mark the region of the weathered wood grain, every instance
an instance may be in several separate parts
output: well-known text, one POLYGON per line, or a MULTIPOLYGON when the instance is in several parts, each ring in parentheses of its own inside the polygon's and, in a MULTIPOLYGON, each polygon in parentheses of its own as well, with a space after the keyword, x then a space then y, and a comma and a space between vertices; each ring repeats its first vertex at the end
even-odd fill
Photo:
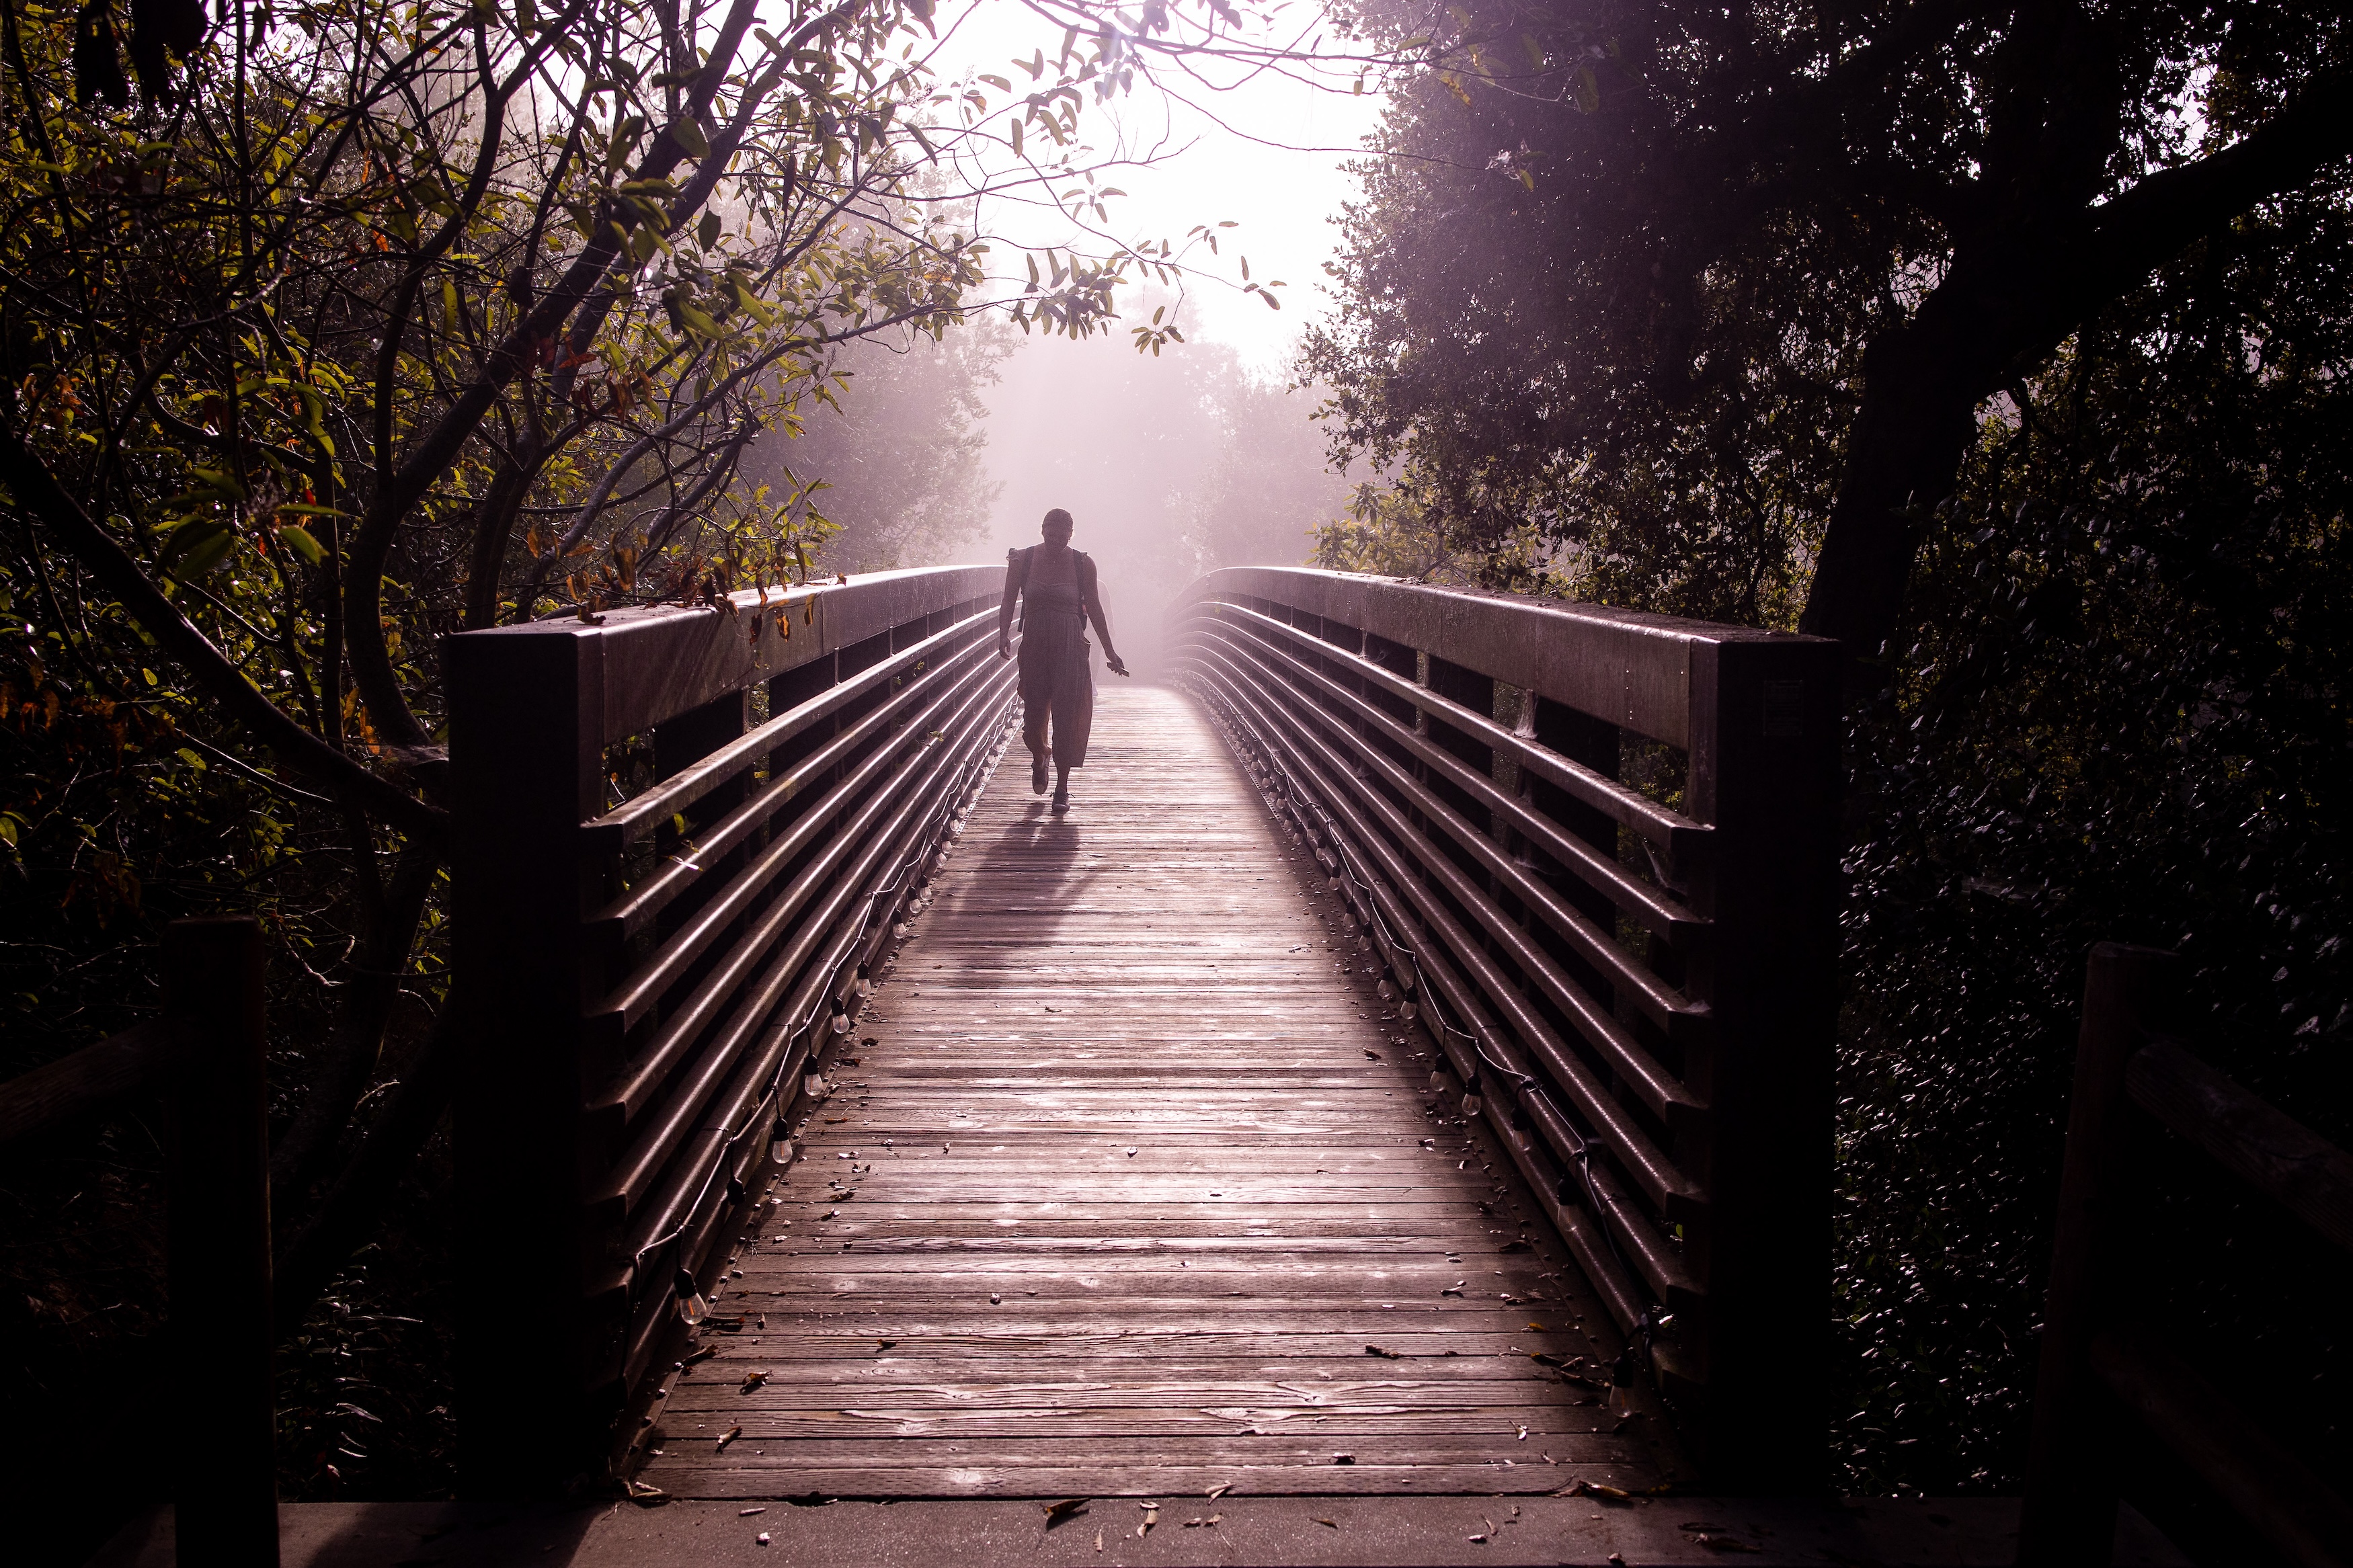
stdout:
POLYGON ((1015 752, 988 787, 897 964, 825 1071, 830 1093, 807 1115, 802 1154, 737 1247, 716 1310, 744 1318, 743 1331, 704 1336, 712 1356, 673 1375, 641 1440, 642 1479, 678 1497, 1123 1494, 1542 1493, 1581 1477, 1631 1488, 1659 1484, 1682 1468, 1655 1408, 1614 1405, 1605 1385, 1620 1347, 1613 1327, 1494 1155, 1430 1104, 1426 1047, 1372 991, 1373 973, 1198 714, 1175 692, 1122 688, 1101 693, 1092 757, 1064 817, 1028 793, 1026 758, 1015 752))

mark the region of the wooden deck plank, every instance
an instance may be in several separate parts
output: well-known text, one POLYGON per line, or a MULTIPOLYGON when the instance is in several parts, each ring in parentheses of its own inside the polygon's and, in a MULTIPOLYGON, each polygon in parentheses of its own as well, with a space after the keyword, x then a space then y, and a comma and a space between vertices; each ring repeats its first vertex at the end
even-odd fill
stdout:
POLYGON ((1061 818, 1031 795, 1018 750, 991 782, 897 965, 825 1070, 832 1087, 802 1129, 803 1153, 736 1248, 717 1307, 744 1329, 703 1337, 713 1357, 672 1376, 646 1435, 643 1479, 681 1498, 1196 1493, 1538 1493, 1582 1478, 1646 1487, 1681 1468, 1655 1410, 1620 1411, 1597 1386, 1620 1349, 1613 1327, 1482 1142, 1428 1105, 1426 1055, 1372 991, 1373 972, 1196 710, 1172 691, 1117 687, 1101 692, 1092 757, 1061 818))

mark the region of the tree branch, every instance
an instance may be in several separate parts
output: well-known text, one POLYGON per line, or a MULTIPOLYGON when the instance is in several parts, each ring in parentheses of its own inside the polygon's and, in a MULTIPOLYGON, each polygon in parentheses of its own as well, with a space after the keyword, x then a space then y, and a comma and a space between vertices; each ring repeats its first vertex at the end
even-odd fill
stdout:
POLYGON ((149 635, 220 705, 225 716, 243 725, 286 766, 332 790, 348 794, 406 833, 438 839, 446 823, 446 814, 398 788, 326 743, 274 706, 198 627, 187 619, 131 556, 69 495, 14 429, 0 423, 0 458, 8 470, 7 489, 15 503, 48 528, 149 635))

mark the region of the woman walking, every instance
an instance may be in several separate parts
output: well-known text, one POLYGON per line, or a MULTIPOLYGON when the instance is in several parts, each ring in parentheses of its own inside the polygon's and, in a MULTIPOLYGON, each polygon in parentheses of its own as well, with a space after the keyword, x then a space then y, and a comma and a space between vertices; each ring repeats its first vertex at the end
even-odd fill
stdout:
POLYGON ((1069 548, 1074 523, 1069 511, 1057 508, 1044 515, 1040 545, 1010 551, 998 624, 1000 658, 1014 658, 1010 631, 1018 598, 1025 597, 1018 682, 1024 707, 1024 742, 1033 756, 1032 794, 1046 794, 1050 754, 1058 770, 1051 807, 1058 812, 1069 808, 1069 771, 1083 763, 1091 725, 1093 694, 1086 626, 1090 621, 1103 643, 1109 669, 1124 678, 1130 673, 1113 648, 1098 594, 1095 564, 1087 554, 1069 548))

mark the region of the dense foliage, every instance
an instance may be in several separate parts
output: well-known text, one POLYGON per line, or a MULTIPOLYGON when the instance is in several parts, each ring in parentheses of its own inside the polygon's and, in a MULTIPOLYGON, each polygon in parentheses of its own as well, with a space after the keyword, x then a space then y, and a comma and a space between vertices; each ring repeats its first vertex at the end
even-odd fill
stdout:
POLYGON ((1368 0, 1342 9, 1367 37, 1423 59, 1391 79, 1391 108, 1335 271, 1343 309, 1310 340, 1310 368, 1333 388, 1342 448, 1406 464, 1450 531, 1476 545, 1534 521, 1607 597, 1672 589, 1686 601, 1745 618, 1788 619, 1803 598, 1803 623, 1871 659, 1896 635, 1920 503, 1947 494, 1970 439, 1973 408, 2042 363, 2076 327, 2197 238, 2271 195, 2301 187, 2353 148, 2353 129, 2336 110, 2353 44, 2335 5, 2128 3, 2010 7, 1935 3, 1755 7, 1491 0, 1437 10, 1410 0, 1368 0))

